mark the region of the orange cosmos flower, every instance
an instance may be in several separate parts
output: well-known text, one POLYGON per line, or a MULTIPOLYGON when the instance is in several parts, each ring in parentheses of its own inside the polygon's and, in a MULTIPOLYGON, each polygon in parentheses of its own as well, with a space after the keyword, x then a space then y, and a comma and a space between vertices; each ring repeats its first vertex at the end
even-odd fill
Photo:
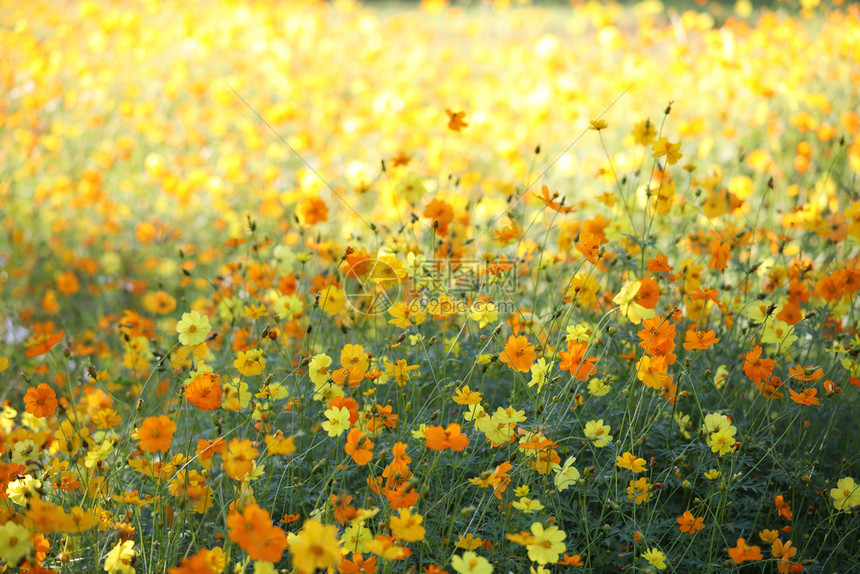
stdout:
POLYGON ((169 450, 172 439, 177 427, 176 423, 166 416, 162 415, 157 417, 153 416, 145 418, 137 432, 137 437, 140 449, 147 453, 164 452, 169 450))
POLYGON ((763 379, 769 378, 774 369, 775 363, 773 359, 760 359, 762 348, 757 345, 745 355, 744 364, 743 368, 744 372, 752 381, 757 383, 763 379))
POLYGON ((561 213, 570 213, 575 209, 571 206, 567 207, 563 206, 564 198, 563 198, 561 203, 554 201, 559 195, 557 192, 550 196, 548 188, 545 184, 542 188, 540 195, 536 193, 534 195, 540 199, 547 207, 561 213))
POLYGON ((597 357, 584 357, 589 345, 586 341, 580 342, 573 340, 567 342, 567 347, 568 351, 559 353, 560 362, 559 369, 571 372, 571 376, 579 380, 586 380, 597 368, 593 365, 600 359, 597 357))
POLYGON ((40 383, 37 387, 29 387, 24 397, 25 407, 27 412, 38 418, 46 418, 52 416, 58 406, 58 401, 55 393, 51 387, 44 383, 40 383))
POLYGON ((300 201, 296 209, 296 215, 303 224, 308 225, 314 225, 314 224, 327 221, 328 217, 328 208, 324 200, 318 197, 309 197, 300 201))
POLYGON ((789 389, 789 393, 790 397, 793 401, 802 405, 821 405, 816 396, 818 390, 814 388, 808 388, 799 393, 795 392, 793 389, 789 389))
POLYGON ((468 123, 464 121, 465 117, 465 112, 461 111, 454 112, 449 109, 444 110, 449 117, 448 128, 454 131, 458 132, 469 125, 468 123))
POLYGON ((677 518, 677 522, 682 532, 689 532, 691 535, 696 533, 697 531, 705 528, 703 521, 703 517, 694 517, 690 511, 685 511, 683 516, 677 518))
POLYGON ((717 271, 723 271, 727 268, 727 264, 731 257, 731 246, 728 242, 722 243, 717 239, 710 245, 711 258, 708 264, 708 268, 717 271))
POLYGON ((720 339, 715 337, 715 330, 703 331, 697 331, 690 329, 685 334, 685 342, 683 346, 685 350, 704 350, 709 348, 720 341, 720 339))
POLYGON ((255 448, 251 440, 247 439, 240 440, 234 437, 230 442, 225 453, 222 456, 225 470, 230 477, 236 480, 244 481, 247 476, 254 468, 254 459, 259 455, 259 451, 255 448))
POLYGON ((235 511, 230 514, 227 519, 230 540, 236 543, 254 560, 261 560, 271 562, 278 562, 287 546, 287 537, 284 531, 277 527, 272 526, 269 513, 254 503, 248 505, 240 512, 235 511))
POLYGON ((575 245, 576 250, 585 256, 589 262, 596 265, 599 259, 599 253, 601 244, 599 236, 584 230, 579 237, 579 241, 575 245))
POLYGON ((784 501, 783 495, 779 495, 775 497, 774 502, 777 509, 782 517, 791 522, 793 516, 788 502, 784 501))
POLYGON ((185 398, 191 403, 201 410, 208 411, 215 410, 221 406, 222 396, 222 389, 219 379, 219 375, 208 372, 203 372, 194 378, 185 390, 185 398))
POLYGON ((789 375, 799 381, 810 382, 818 380, 824 376, 823 369, 811 365, 804 367, 800 365, 796 365, 795 367, 789 369, 789 375))
POLYGON ((733 548, 729 548, 728 552, 732 560, 737 564, 739 564, 745 561, 753 561, 762 560, 763 556, 759 546, 750 546, 746 543, 744 538, 739 538, 737 541, 737 546, 733 548))
POLYGON ((347 437, 347 442, 345 446, 345 452, 360 466, 366 465, 372 458, 372 449, 375 445, 370 439, 365 437, 366 433, 357 428, 352 428, 347 437))
POLYGON ((527 372, 529 371, 537 356, 534 350, 534 346, 531 346, 525 336, 514 337, 512 334, 509 338, 504 350, 499 356, 502 361, 512 369, 519 372, 527 372))
POLYGON ((353 553, 351 561, 344 555, 338 565, 338 571, 347 574, 374 574, 377 570, 377 559, 374 555, 365 560, 360 553, 353 553))
POLYGON ((65 334, 64 329, 57 333, 42 333, 34 335, 24 344, 27 348, 25 355, 27 358, 31 358, 42 355, 47 353, 63 339, 65 334))
POLYGON ((719 294, 718 290, 706 288, 698 287, 697 289, 689 294, 691 300, 695 301, 702 300, 708 300, 715 303, 719 302, 717 298, 719 294))
POLYGON ((461 431, 460 424, 452 423, 445 428, 438 426, 431 426, 425 430, 426 446, 432 450, 443 450, 448 448, 454 451, 461 452, 469 444, 469 440, 461 431))
POLYGON ((778 571, 782 574, 788 574, 791 566, 789 561, 795 556, 798 550, 797 548, 791 546, 791 542, 790 540, 784 543, 779 539, 777 539, 773 542, 772 549, 772 555, 778 559, 778 571))
POLYGON ((446 236, 448 233, 448 227, 454 216, 453 207, 444 201, 437 199, 433 199, 426 207, 422 217, 428 218, 432 221, 438 222, 436 233, 441 236, 446 236))
POLYGON ((563 552, 563 558, 557 562, 560 565, 564 565, 569 566, 580 567, 584 566, 580 555, 576 554, 576 555, 571 556, 563 552))
POLYGON ((671 272, 673 268, 668 262, 668 258, 663 255, 656 255, 654 258, 648 261, 648 271, 651 273, 656 273, 671 272))

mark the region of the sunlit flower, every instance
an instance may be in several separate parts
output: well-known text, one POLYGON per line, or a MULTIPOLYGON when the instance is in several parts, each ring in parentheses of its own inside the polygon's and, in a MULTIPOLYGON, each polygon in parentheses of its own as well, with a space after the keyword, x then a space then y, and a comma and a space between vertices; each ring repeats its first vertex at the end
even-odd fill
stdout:
POLYGON ((104 570, 111 574, 133 574, 135 570, 133 562, 138 553, 134 548, 134 541, 129 540, 121 542, 114 546, 105 559, 104 570))
POLYGON ((200 315, 196 310, 189 313, 184 313, 181 320, 176 325, 176 330, 179 335, 179 340, 182 345, 189 346, 196 346, 206 341, 211 329, 208 317, 204 315, 200 315))
POLYGON ((465 553, 461 556, 456 554, 452 556, 452 566, 458 574, 492 574, 494 569, 491 563, 485 558, 470 551, 465 553))

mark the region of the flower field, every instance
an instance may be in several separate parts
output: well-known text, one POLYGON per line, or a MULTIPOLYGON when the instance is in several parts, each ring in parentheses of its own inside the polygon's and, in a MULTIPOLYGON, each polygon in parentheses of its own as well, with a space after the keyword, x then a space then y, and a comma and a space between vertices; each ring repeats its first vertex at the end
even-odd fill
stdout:
POLYGON ((289 0, 2 2, 0 18, 0 572, 91 574, 349 573, 752 572, 844 574, 860 565, 860 331, 860 6, 842 1, 633 3, 495 1, 387 3, 289 0))

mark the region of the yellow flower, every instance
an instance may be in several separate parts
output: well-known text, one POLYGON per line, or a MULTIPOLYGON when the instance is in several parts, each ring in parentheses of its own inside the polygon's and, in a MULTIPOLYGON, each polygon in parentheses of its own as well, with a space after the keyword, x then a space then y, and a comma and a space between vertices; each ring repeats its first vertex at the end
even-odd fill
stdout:
POLYGON ((704 476, 708 481, 713 481, 721 477, 722 473, 716 469, 710 469, 710 470, 705 473, 704 472, 704 476))
POLYGON ((239 351, 236 359, 233 364, 240 373, 245 376, 253 376, 261 374, 262 370, 265 366, 265 362, 262 356, 264 352, 260 349, 252 349, 246 352, 239 351))
POLYGON ((425 534, 425 528, 421 526, 423 518, 420 514, 411 514, 410 508, 401 508, 399 512, 399 516, 392 516, 389 522, 389 526, 393 535, 405 541, 413 542, 424 540, 425 534))
POLYGON ((609 434, 611 431, 611 425, 603 425, 603 419, 595 421, 590 421, 585 425, 584 433, 587 440, 593 443, 595 447, 602 448, 612 441, 613 435, 609 434))
POLYGON ((678 151, 681 146, 681 142, 674 143, 670 143, 666 137, 662 137, 651 145, 654 152, 651 157, 659 157, 666 156, 667 162, 670 165, 674 165, 683 155, 678 151))
POLYGON ((181 320, 176 325, 176 330, 179 335, 179 340, 182 345, 189 346, 195 346, 204 342, 207 338, 210 332, 211 328, 208 317, 204 315, 202 317, 196 310, 189 313, 184 313, 181 320))
POLYGON ((315 356, 313 358, 309 364, 309 376, 312 382, 318 387, 326 383, 328 380, 331 374, 328 368, 331 365, 332 361, 331 357, 323 353, 315 356))
POLYGON ((452 565, 455 571, 459 574, 492 574, 494 569, 492 565, 486 558, 479 556, 473 552, 465 552, 462 556, 456 555, 452 555, 452 565))
POLYGON ((768 321, 763 330, 761 340, 764 343, 779 345, 782 351, 788 350, 791 346, 798 338, 794 333, 794 327, 780 320, 768 321))
POLYGON ((322 428, 327 432, 329 437, 338 437, 350 427, 350 414, 349 409, 335 406, 323 412, 326 419, 322 424, 322 428))
POLYGON ((580 477, 580 473, 572 464, 576 461, 575 457, 569 457, 561 467, 556 466, 555 469, 554 483, 558 491, 560 492, 572 486, 576 485, 580 477))
POLYGON ((646 461, 626 451, 622 456, 617 456, 617 466, 630 470, 634 473, 637 473, 645 471, 645 467, 646 461))
POLYGON ((337 534, 337 528, 332 525, 325 525, 315 519, 308 519, 304 524, 296 539, 290 541, 289 548, 293 561, 293 567, 300 571, 307 572, 313 572, 319 569, 325 570, 337 564, 341 555, 340 544, 337 534))
POLYGON ((422 324, 426 319, 427 312, 420 305, 416 299, 408 303, 400 301, 389 307, 387 311, 393 318, 388 323, 400 328, 406 328, 422 324))
POLYGON ((667 566, 666 562, 666 558, 663 552, 655 548, 652 548, 642 554, 642 557, 652 565, 656 567, 659 570, 664 570, 667 566))
POLYGON ((369 529, 360 524, 350 524, 344 531, 341 540, 344 550, 352 553, 357 552, 364 553, 368 552, 367 544, 371 541, 373 537, 369 529))
POLYGON ((649 481, 644 477, 637 480, 631 480, 627 489, 628 495, 628 499, 633 500, 636 505, 644 503, 649 501, 653 495, 651 490, 649 481))
POLYGON ((830 490, 830 495, 833 500, 834 506, 837 510, 841 510, 847 513, 852 513, 853 507, 860 504, 860 488, 851 477, 844 477, 837 482, 837 487, 830 490))
POLYGON ((542 357, 530 367, 531 377, 530 381, 528 382, 528 386, 531 387, 537 385, 537 392, 540 393, 552 368, 553 362, 547 363, 545 359, 542 357))
POLYGON ((533 499, 523 496, 519 500, 512 503, 513 507, 527 514, 536 512, 543 509, 544 505, 539 500, 533 499))
POLYGON ((135 570, 131 563, 133 559, 137 556, 137 551, 133 550, 134 545, 134 541, 128 539, 127 541, 117 544, 108 554, 105 560, 104 570, 111 574, 134 574, 135 570))
POLYGON ((629 319, 632 323, 637 324, 644 319, 649 319, 655 316, 655 311, 644 307, 634 302, 635 298, 641 287, 641 281, 634 281, 625 285, 618 294, 613 298, 613 302, 620 307, 621 313, 629 319))
POLYGON ((29 554, 33 546, 30 531, 26 528, 11 521, 7 521, 4 525, 0 526, 0 556, 7 564, 13 568, 24 557, 29 554))
POLYGON ((603 382, 600 378, 595 377, 589 380, 588 386, 588 390, 589 394, 597 397, 606 395, 611 391, 611 387, 603 382))
POLYGON ((494 303, 477 302, 473 307, 469 317, 471 320, 479 323, 479 328, 482 328, 488 324, 497 320, 498 318, 498 312, 494 303))
POLYGON ((735 444, 734 427, 730 427, 729 429, 723 429, 710 435, 708 443, 711 448, 712 452, 716 453, 722 456, 728 453, 733 449, 735 444))
POLYGON ((563 541, 566 537, 566 533, 555 526, 544 527, 540 522, 532 523, 531 529, 532 539, 527 546, 529 559, 540 564, 555 563, 558 561, 560 555, 566 550, 566 546, 563 541))
POLYGON ((714 378, 714 386, 718 389, 722 388, 729 376, 729 371, 727 365, 720 365, 717 369, 714 378))
POLYGON ((652 143, 657 134, 655 126, 651 123, 649 119, 636 123, 635 125, 631 135, 632 135, 636 144, 643 145, 647 145, 652 143))

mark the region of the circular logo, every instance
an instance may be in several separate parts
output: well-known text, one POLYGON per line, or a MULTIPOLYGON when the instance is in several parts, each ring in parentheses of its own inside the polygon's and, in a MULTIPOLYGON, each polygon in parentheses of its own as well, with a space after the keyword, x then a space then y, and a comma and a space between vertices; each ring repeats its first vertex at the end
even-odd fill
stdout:
POLYGON ((346 299, 346 305, 359 314, 368 316, 383 314, 397 301, 400 295, 400 278, 395 268, 382 260, 369 258, 353 263, 345 273, 344 288, 346 299))

